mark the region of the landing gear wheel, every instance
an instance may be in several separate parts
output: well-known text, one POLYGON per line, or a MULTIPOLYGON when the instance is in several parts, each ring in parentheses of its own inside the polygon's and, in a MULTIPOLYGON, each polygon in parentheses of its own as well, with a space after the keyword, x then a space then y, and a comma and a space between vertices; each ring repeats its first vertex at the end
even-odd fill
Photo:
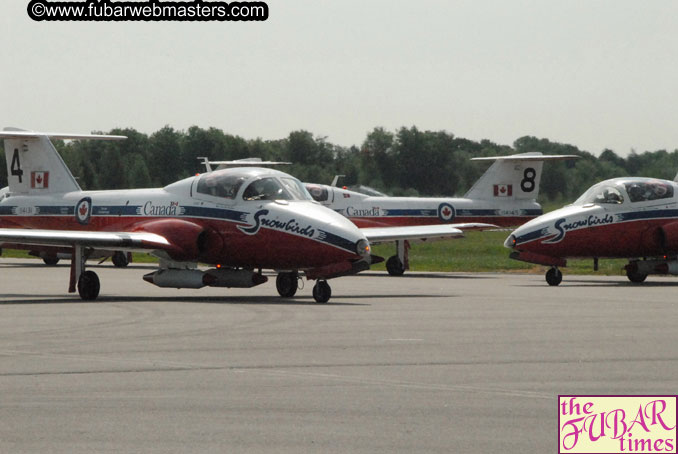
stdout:
POLYGON ((405 270, 404 266, 400 260, 399 257, 395 255, 390 257, 386 262, 386 266, 388 273, 392 276, 400 276, 404 274, 405 270))
POLYGON ((49 266, 53 266, 57 265, 60 259, 58 257, 54 256, 45 256, 44 258, 43 256, 43 261, 45 264, 49 266))
POLYGON ((546 282, 551 286, 557 286, 561 283, 562 279, 562 272, 557 268, 551 268, 546 272, 545 279, 546 277, 546 282))
POLYGON ((644 282, 647 277, 647 274, 641 273, 637 271, 632 271, 627 269, 626 274, 628 279, 633 283, 640 283, 644 282))
POLYGON ((120 251, 116 251, 112 256, 112 261, 115 267, 122 268, 127 267, 129 263, 126 253, 120 251))
POLYGON ((320 280, 313 286, 313 296, 316 302, 321 303, 325 303, 330 300, 331 294, 331 289, 328 283, 324 280, 320 280))
POLYGON ((78 292, 82 299, 90 301, 96 299, 99 294, 100 288, 100 282, 98 277, 96 273, 92 271, 84 271, 81 275, 78 281, 78 292))
POLYGON ((284 273, 279 273, 276 279, 276 288, 280 296, 285 298, 289 298, 293 297, 296 293, 298 287, 297 283, 298 279, 298 272, 282 272, 284 273))

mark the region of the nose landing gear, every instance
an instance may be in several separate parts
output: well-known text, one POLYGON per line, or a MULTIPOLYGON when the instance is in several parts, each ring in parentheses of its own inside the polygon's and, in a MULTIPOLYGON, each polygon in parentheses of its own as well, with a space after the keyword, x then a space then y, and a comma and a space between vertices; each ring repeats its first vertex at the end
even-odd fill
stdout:
POLYGON ((556 267, 552 267, 546 272, 545 277, 547 283, 551 286, 558 286, 562 281, 562 272, 556 267))

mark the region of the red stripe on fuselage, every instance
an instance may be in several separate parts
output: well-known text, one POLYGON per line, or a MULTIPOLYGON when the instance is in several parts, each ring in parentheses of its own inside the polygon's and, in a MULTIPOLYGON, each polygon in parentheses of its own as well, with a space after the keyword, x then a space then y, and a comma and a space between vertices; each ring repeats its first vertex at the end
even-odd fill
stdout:
MULTIPOLYGON (((175 219, 189 221, 217 232, 223 239, 223 249, 219 251, 210 251, 199 258, 201 262, 209 264, 221 264, 229 266, 275 269, 302 269, 319 267, 343 261, 359 259, 358 255, 330 244, 309 238, 263 227, 254 235, 248 235, 240 231, 236 226, 245 224, 209 219, 180 217, 175 219)), ((165 218, 153 217, 108 216, 92 216, 88 225, 81 225, 71 216, 12 216, 10 220, 6 217, 0 218, 0 228, 18 228, 60 230, 130 232, 140 229, 144 222, 165 218)))

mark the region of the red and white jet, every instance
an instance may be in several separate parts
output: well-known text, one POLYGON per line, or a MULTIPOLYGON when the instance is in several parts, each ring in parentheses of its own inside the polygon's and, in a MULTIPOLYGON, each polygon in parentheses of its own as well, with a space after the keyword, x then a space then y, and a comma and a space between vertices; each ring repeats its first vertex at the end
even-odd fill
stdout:
POLYGON ((547 284, 554 286, 560 284, 563 277, 559 267, 566 267, 567 258, 594 257, 594 269, 597 268, 598 258, 630 258, 625 268, 628 279, 635 283, 643 282, 649 274, 678 274, 678 184, 666 180, 632 177, 624 177, 604 181, 593 186, 572 204, 541 216, 516 229, 505 241, 505 246, 512 249, 511 258, 550 267, 546 274, 547 284))
MULTIPOLYGON (((408 226, 438 224, 462 223, 473 229, 473 224, 507 227, 519 225, 544 213, 537 200, 544 161, 577 159, 577 155, 543 155, 539 153, 524 153, 509 156, 474 158, 474 161, 495 161, 465 195, 458 198, 402 197, 372 196, 332 186, 306 183, 306 187, 315 200, 345 216, 361 228, 408 226)), ((399 276, 409 267, 408 252, 409 246, 406 241, 396 239, 396 254, 387 259, 386 266, 389 274, 399 276)))
POLYGON ((161 287, 184 288, 200 288, 205 286, 249 288, 267 282, 262 269, 277 270, 276 288, 282 297, 293 297, 297 291, 300 272, 317 282, 313 288, 313 296, 317 302, 327 302, 332 294, 327 279, 366 271, 372 262, 384 260, 371 255, 369 241, 386 241, 398 239, 445 238, 463 235, 458 225, 416 226, 404 229, 361 229, 339 214, 314 202, 300 181, 284 172, 256 167, 225 169, 187 178, 162 188, 129 190, 83 191, 48 138, 119 140, 121 136, 50 134, 6 128, 0 135, 4 140, 9 186, 0 191, 0 246, 14 245, 56 248, 72 255, 69 292, 77 291, 84 300, 94 300, 100 292, 99 278, 93 271, 85 270, 86 258, 95 251, 104 250, 149 252, 159 258, 159 269, 142 277, 147 281, 161 287), (198 262, 215 266, 207 270, 197 269, 198 262))

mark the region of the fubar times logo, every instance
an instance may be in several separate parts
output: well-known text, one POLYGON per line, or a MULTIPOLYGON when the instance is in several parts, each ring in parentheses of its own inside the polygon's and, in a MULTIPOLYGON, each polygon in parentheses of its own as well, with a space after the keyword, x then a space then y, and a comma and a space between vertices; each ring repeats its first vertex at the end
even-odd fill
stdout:
POLYGON ((559 395, 558 404, 559 454, 572 453, 584 454, 655 453, 676 453, 677 439, 676 425, 678 395, 646 395, 611 396, 595 395, 559 395))

